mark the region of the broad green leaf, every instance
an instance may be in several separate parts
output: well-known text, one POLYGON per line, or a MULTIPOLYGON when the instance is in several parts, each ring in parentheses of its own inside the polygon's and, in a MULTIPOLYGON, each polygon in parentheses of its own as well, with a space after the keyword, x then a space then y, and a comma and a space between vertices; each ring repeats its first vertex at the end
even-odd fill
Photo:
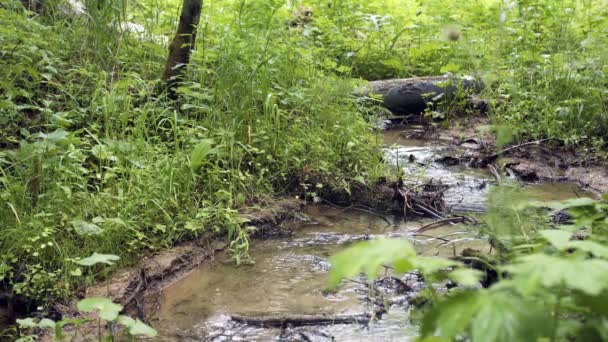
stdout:
POLYGON ((38 324, 39 327, 43 328, 47 328, 54 329, 56 324, 53 320, 45 318, 43 318, 38 324))
POLYGON ((120 259, 120 257, 119 256, 108 254, 99 254, 95 252, 94 252, 91 256, 84 258, 75 262, 78 264, 84 266, 91 266, 102 263, 108 265, 113 265, 115 260, 116 261, 120 259))
POLYGON ((211 139, 202 139, 194 148, 192 152, 190 157, 191 161, 191 168, 194 170, 198 169, 203 163, 208 154, 212 152, 212 146, 214 141, 211 139))
POLYGON ((117 323, 122 325, 128 328, 134 325, 135 324, 135 320, 129 316, 121 315, 117 318, 117 323))
POLYGON ((157 334, 156 330, 142 322, 142 321, 136 319, 133 324, 129 329, 129 333, 132 335, 136 336, 138 335, 142 335, 150 337, 155 337, 157 334))
POLYGON ((452 296, 437 303, 424 315, 421 331, 422 338, 437 334, 442 337, 451 340, 464 333, 470 324, 473 317, 482 306, 486 304, 487 291, 483 290, 477 291, 465 291, 457 293, 452 296))
POLYGON ((112 302, 110 299, 102 297, 93 297, 89 298, 86 298, 78 302, 77 307, 79 311, 86 312, 96 312, 99 316, 101 318, 107 321, 111 321, 115 320, 118 316, 123 307, 120 305, 112 302))
POLYGON ((602 244, 592 241, 581 241, 575 240, 577 241, 569 241, 565 248, 570 248, 582 251, 587 252, 597 257, 601 258, 608 259, 608 247, 602 244))
POLYGON ((97 225, 93 223, 89 223, 81 220, 75 220, 70 222, 73 225, 74 229, 78 234, 83 235, 97 235, 102 233, 103 231, 104 230, 97 225))
POLYGON ((131 335, 144 335, 150 337, 155 337, 157 334, 156 330, 155 330, 139 320, 133 319, 131 317, 120 315, 117 320, 118 323, 128 328, 131 335))
POLYGON ((473 269, 464 269, 460 268, 462 269, 457 269, 449 273, 448 277, 460 285, 465 286, 475 286, 479 284, 479 282, 483 275, 483 272, 473 269))
POLYGON ((540 231, 541 236, 546 239, 549 243, 559 250, 563 250, 568 243, 573 233, 567 231, 554 229, 550 230, 546 230, 540 231))
MULTIPOLYGON (((577 290, 590 295, 597 295, 608 287, 608 261, 597 259, 570 259, 542 254, 533 254, 516 259, 516 263, 504 267, 503 269, 514 276, 513 278, 514 282, 520 283, 524 282, 529 285, 537 283, 549 288, 565 286, 568 289, 577 290)), ((519 291, 526 291, 520 286, 519 291)), ((532 287, 527 288, 531 291, 535 289, 532 287)))
POLYGON ((38 326, 38 325, 33 319, 28 317, 29 318, 21 319, 17 319, 16 321, 19 325, 19 326, 27 328, 33 328, 38 326))
POLYGON ((547 206, 556 211, 558 211, 570 208, 588 206, 596 204, 596 201, 590 198, 583 197, 581 198, 577 198, 556 202, 551 202, 544 204, 547 206))
POLYGON ((459 265, 457 262, 442 258, 436 257, 417 257, 414 262, 414 267, 419 270, 423 274, 427 274, 425 275, 433 274, 439 271, 449 269, 447 268, 459 265))
POLYGON ((356 244, 344 250, 333 256, 330 260, 331 264, 333 265, 328 277, 328 288, 334 288, 345 278, 351 277, 363 272, 371 279, 375 278, 380 267, 384 264, 395 264, 398 272, 403 272, 407 271, 413 267, 412 261, 415 259, 415 251, 411 244, 406 240, 386 239, 377 239, 356 244))
POLYGON ((549 336, 550 325, 545 324, 549 319, 548 315, 542 310, 536 307, 530 302, 524 302, 512 292, 502 291, 489 291, 485 301, 471 321, 471 336, 473 342, 484 342, 488 341, 499 342, 526 341, 537 341, 541 337, 549 336))
POLYGON ((59 143, 63 140, 68 136, 68 132, 62 129, 58 129, 48 134, 46 137, 47 140, 55 144, 59 143))

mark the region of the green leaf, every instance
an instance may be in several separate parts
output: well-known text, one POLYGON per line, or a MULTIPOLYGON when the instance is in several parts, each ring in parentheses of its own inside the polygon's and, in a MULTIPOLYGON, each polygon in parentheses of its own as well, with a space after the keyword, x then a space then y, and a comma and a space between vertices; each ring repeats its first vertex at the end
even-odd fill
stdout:
POLYGON ((577 207, 581 207, 595 205, 596 201, 590 198, 583 197, 581 198, 577 198, 556 202, 550 202, 545 205, 549 206, 552 209, 556 211, 564 210, 565 209, 577 207))
POLYGON ((33 318, 26 318, 24 319, 17 319, 16 321, 19 325, 19 326, 27 328, 33 328, 38 326, 38 324, 34 322, 33 318))
POLYGON ((577 241, 569 241, 566 248, 570 249, 570 248, 590 253, 591 254, 596 257, 608 259, 608 247, 599 243, 592 241, 581 241, 575 240, 577 241))
POLYGON ((397 272, 403 272, 407 271, 413 267, 412 261, 415 257, 415 251, 411 244, 406 240, 384 239, 376 239, 378 240, 367 241, 356 244, 340 252, 332 257, 330 261, 333 266, 329 273, 328 280, 328 288, 334 288, 345 278, 352 277, 362 272, 366 274, 368 278, 373 279, 377 274, 379 268, 384 264, 395 264, 397 272))
POLYGON ((505 291, 491 291, 475 316, 471 320, 471 333, 472 341, 477 342, 493 341, 497 342, 526 341, 538 341, 539 337, 549 336, 551 326, 545 323, 550 319, 545 312, 529 302, 525 302, 513 293, 505 291))
POLYGON ((78 234, 83 235, 98 235, 102 233, 103 229, 93 223, 89 223, 81 220, 75 220, 70 222, 73 225, 74 229, 78 234))
POLYGON ((608 261, 597 259, 570 259, 562 257, 550 256, 543 254, 534 254, 518 258, 515 264, 505 266, 503 269, 514 276, 513 280, 519 284, 526 284, 525 287, 519 285, 519 290, 523 293, 541 290, 534 285, 539 284, 547 288, 566 286, 565 287, 572 290, 577 290, 590 295, 597 295, 608 287, 608 261))
POLYGON ((42 328, 47 328, 54 329, 56 324, 53 320, 45 318, 44 318, 39 322, 38 326, 42 328))
POLYGON ((89 298, 86 298, 77 303, 77 307, 79 311, 86 312, 96 312, 99 316, 101 318, 107 321, 111 321, 115 320, 118 316, 123 307, 120 305, 112 302, 110 299, 102 297, 93 297, 89 298))
POLYGON ((418 257, 414 262, 414 267, 419 270, 423 274, 429 275, 440 271, 445 270, 451 267, 459 265, 457 262, 442 258, 436 257, 418 257))
POLYGON ((129 328, 135 324, 135 320, 129 316, 121 315, 117 318, 117 323, 129 328))
POLYGON ((452 72, 454 73, 460 71, 460 66, 454 63, 449 63, 441 67, 440 71, 441 73, 452 72))
POLYGON ((129 332, 130 334, 135 336, 140 335, 142 335, 150 337, 155 337, 157 334, 156 330, 139 320, 135 320, 133 325, 129 328, 129 332))
POLYGON ((212 146, 214 142, 212 139, 201 139, 195 147, 191 153, 190 160, 191 158, 191 168, 194 170, 198 169, 203 163, 208 154, 212 153, 212 146))
POLYGON ((560 251, 571 249, 574 249, 586 252, 600 258, 608 259, 608 247, 593 241, 571 241, 572 233, 562 230, 545 230, 540 232, 541 235, 560 251))
POLYGON ((421 330, 422 338, 438 334, 444 338, 451 340, 455 337, 464 333, 469 325, 472 318, 483 305, 487 295, 486 290, 470 291, 460 292, 434 305, 424 316, 421 330))
POLYGON ((559 250, 563 250, 567 245, 569 241, 572 236, 572 233, 567 231, 554 229, 546 230, 540 231, 541 236, 546 239, 549 243, 559 250))
POLYGON ((155 337, 157 334, 156 330, 147 325, 139 320, 133 319, 131 317, 120 315, 117 320, 118 323, 128 328, 131 335, 144 335, 150 337, 155 337))
POLYGON ((69 133, 62 129, 58 129, 48 134, 46 137, 47 140, 55 144, 56 144, 62 141, 67 138, 68 134, 69 133))
POLYGON ((119 256, 108 254, 99 254, 95 252, 90 256, 85 258, 84 258, 75 262, 78 264, 84 266, 91 266, 102 263, 108 265, 113 265, 115 260, 116 261, 120 259, 120 257, 119 256))
POLYGON ((449 273, 448 277, 460 285, 465 286, 475 286, 479 284, 479 282, 483 275, 481 271, 473 269, 457 269, 449 273))

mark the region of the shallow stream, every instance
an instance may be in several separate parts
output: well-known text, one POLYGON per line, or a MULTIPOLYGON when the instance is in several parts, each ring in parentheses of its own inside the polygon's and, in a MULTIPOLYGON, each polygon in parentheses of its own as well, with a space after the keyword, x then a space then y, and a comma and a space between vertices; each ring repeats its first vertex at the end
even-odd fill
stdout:
MULTIPOLYGON (((447 225, 415 236, 414 230, 431 220, 409 221, 388 217, 390 224, 381 218, 362 211, 322 206, 309 206, 306 211, 307 219, 286 223, 285 227, 294 230, 292 236, 254 242, 250 252, 255 261, 254 265, 237 267, 221 257, 215 262, 202 266, 177 283, 165 289, 160 300, 160 309, 152 323, 165 341, 339 341, 411 341, 417 336, 417 326, 410 322, 410 309, 399 293, 392 294, 388 311, 381 319, 367 327, 353 324, 285 328, 258 328, 231 321, 230 315, 263 316, 271 315, 342 314, 360 314, 371 311, 371 304, 364 300, 368 291, 362 279, 346 282, 337 293, 324 293, 330 256, 352 242, 385 236, 406 238, 412 242, 419 254, 430 256, 457 256, 464 248, 473 248, 487 253, 489 246, 473 226, 447 225)), ((483 211, 485 198, 489 189, 494 183, 491 175, 483 171, 456 166, 443 166, 433 160, 457 150, 446 141, 428 141, 404 138, 400 132, 387 132, 385 136, 387 161, 396 167, 403 168, 409 181, 428 180, 450 186, 445 195, 447 204, 455 211, 470 212, 483 211)), ((543 201, 566 199, 585 194, 574 185, 560 184, 524 184, 532 198, 543 201)), ((418 286, 413 278, 411 288, 418 286)))

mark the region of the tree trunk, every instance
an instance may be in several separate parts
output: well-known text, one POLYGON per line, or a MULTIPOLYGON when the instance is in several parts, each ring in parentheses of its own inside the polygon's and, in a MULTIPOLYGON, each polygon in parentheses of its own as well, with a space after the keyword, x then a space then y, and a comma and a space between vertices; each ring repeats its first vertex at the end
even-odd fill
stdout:
POLYGON ((31 11, 36 13, 40 13, 42 9, 42 1, 40 0, 21 0, 22 3, 25 8, 31 11))
POLYGON ((177 32, 169 47, 169 54, 162 79, 165 83, 168 96, 172 99, 176 99, 176 94, 175 89, 180 81, 182 80, 184 71, 190 60, 191 50, 195 47, 196 32, 200 17, 203 4, 203 0, 184 0, 179 22, 177 32))

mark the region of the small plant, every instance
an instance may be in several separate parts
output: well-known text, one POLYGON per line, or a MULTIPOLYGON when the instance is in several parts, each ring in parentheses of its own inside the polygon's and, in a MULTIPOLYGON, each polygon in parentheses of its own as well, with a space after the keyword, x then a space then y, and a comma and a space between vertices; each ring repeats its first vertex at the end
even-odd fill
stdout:
MULTIPOLYGON (((118 325, 124 327, 128 333, 130 340, 134 340, 136 336, 156 337, 157 333, 154 329, 139 320, 128 317, 120 314, 123 308, 121 305, 112 302, 110 299, 101 297, 93 297, 91 298, 86 298, 78 302, 77 307, 81 313, 91 313, 97 316, 96 320, 85 318, 69 318, 56 322, 47 318, 36 321, 32 318, 18 319, 17 322, 22 330, 31 331, 31 332, 49 329, 53 332, 56 341, 62 341, 67 338, 74 338, 78 337, 79 329, 92 322, 96 322, 97 326, 97 338, 100 342, 107 340, 114 341, 114 325, 118 325), (64 331, 64 328, 68 326, 72 328, 69 334, 64 331), (107 324, 107 329, 102 328, 107 324)), ((16 341, 33 341, 39 336, 33 333, 19 339, 16 341)))

